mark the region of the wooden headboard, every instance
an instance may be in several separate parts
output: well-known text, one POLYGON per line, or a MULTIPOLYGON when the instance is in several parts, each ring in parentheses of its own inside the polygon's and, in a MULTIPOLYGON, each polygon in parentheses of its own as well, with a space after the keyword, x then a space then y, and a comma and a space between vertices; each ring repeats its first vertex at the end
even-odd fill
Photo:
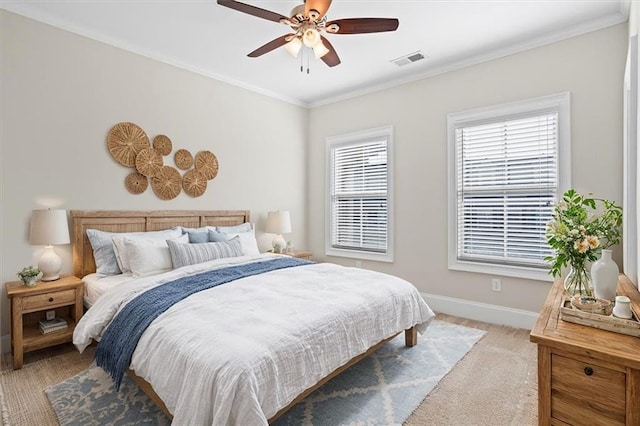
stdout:
POLYGON ((178 226, 194 228, 206 226, 235 226, 250 221, 250 214, 249 210, 211 211, 166 210, 156 211, 103 211, 71 210, 73 237, 73 272, 75 276, 80 277, 95 272, 96 268, 91 245, 86 233, 86 229, 95 229, 110 232, 142 232, 162 230, 178 226))

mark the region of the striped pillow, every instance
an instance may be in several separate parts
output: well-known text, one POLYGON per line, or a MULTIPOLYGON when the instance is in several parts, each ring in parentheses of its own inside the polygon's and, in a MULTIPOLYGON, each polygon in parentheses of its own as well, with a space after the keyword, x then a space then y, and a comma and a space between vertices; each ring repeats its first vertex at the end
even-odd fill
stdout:
POLYGON ((239 237, 236 237, 230 240, 222 242, 203 243, 197 244, 183 244, 168 240, 167 241, 174 269, 180 267, 204 262, 222 258, 236 257, 244 255, 239 237))

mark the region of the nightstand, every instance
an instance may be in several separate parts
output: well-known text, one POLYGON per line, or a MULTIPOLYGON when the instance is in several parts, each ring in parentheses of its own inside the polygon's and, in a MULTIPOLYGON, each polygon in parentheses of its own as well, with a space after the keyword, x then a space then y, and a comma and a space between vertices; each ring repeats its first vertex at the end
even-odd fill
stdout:
POLYGON ((6 283, 6 291, 11 303, 11 333, 14 369, 20 369, 23 364, 23 353, 32 351, 71 341, 75 326, 83 314, 83 281, 75 276, 63 276, 59 280, 48 282, 40 282, 32 287, 26 286, 21 282, 14 282, 6 283), (68 328, 46 334, 41 333, 37 323, 45 318, 48 310, 55 310, 57 318, 64 318, 68 324, 68 328))
MULTIPOLYGON (((538 345, 538 425, 619 425, 640 426, 640 339, 635 336, 617 333, 598 328, 565 321, 560 317, 560 309, 564 291, 563 280, 557 280, 551 289, 535 326, 530 335, 530 340, 538 345)), ((640 312, 640 294, 635 285, 624 275, 620 274, 616 294, 629 296, 636 312, 640 312)))
MULTIPOLYGON (((293 252, 287 253, 275 253, 289 256, 293 257, 307 260, 311 260, 313 253, 311 252, 299 250, 294 250, 293 252)), ((268 252, 273 253, 272 249, 268 252)))

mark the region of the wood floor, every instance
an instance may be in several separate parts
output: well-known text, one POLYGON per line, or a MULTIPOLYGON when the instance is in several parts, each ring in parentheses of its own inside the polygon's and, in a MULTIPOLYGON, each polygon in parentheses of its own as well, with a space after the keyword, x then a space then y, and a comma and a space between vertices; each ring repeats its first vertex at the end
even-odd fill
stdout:
MULTIPOLYGON (((67 353, 78 351, 73 344, 70 342, 67 343, 26 353, 24 355, 24 365, 47 358, 67 353)), ((8 353, 2 353, 0 360, 0 371, 11 369, 13 368, 13 358, 10 352, 8 353)))

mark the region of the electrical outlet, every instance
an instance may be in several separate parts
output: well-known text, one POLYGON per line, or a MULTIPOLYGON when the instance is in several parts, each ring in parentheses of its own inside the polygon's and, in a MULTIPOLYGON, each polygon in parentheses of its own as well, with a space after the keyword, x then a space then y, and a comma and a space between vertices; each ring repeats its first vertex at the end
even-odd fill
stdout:
POLYGON ((356 260, 355 263, 355 267, 357 268, 361 268, 362 266, 362 262, 360 260, 356 260))
POLYGON ((501 280, 497 278, 493 278, 491 281, 492 287, 492 291, 497 292, 501 292, 501 280))

